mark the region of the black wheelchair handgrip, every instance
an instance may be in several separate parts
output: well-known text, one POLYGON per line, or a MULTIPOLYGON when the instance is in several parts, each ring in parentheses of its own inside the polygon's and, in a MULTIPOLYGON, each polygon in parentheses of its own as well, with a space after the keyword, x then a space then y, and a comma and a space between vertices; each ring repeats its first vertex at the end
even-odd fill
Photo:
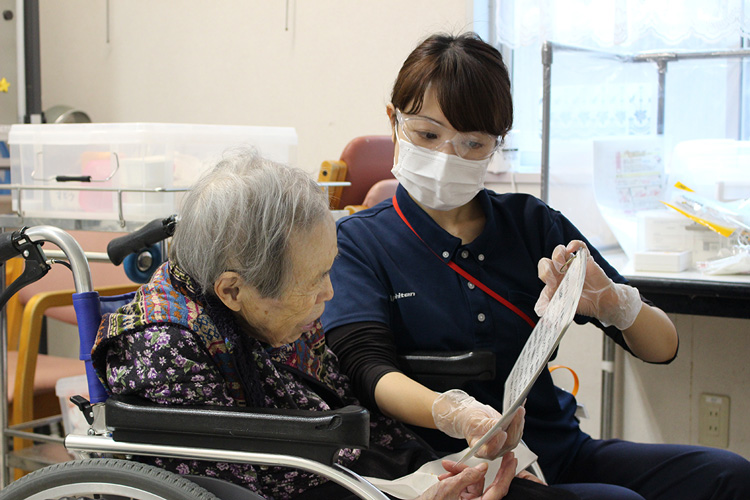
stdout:
POLYGON ((17 231, 0 234, 0 263, 3 263, 11 258, 22 255, 25 260, 23 271, 12 283, 6 285, 0 294, 0 310, 10 298, 22 288, 42 278, 49 271, 50 266, 41 250, 41 243, 31 242, 25 233, 26 227, 17 231))
POLYGON ((14 231, 10 232, 0 233, 0 262, 4 262, 10 259, 19 255, 20 251, 16 245, 14 240, 17 235, 18 231, 14 231))
POLYGON ((62 175, 54 177, 57 182, 91 182, 93 177, 89 176, 69 176, 62 175))
POLYGON ((109 258, 113 264, 118 265, 129 255, 140 251, 171 236, 174 233, 175 215, 165 219, 155 219, 132 233, 116 238, 109 242, 107 249, 107 253, 109 258))

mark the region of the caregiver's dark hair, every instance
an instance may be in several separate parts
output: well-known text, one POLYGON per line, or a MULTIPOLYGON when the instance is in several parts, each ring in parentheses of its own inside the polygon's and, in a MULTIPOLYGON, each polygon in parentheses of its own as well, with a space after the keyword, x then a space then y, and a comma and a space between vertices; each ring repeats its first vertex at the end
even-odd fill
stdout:
POLYGON ((443 113, 455 129, 462 132, 479 131, 503 137, 512 128, 513 110, 509 74, 499 51, 485 42, 475 33, 464 33, 457 36, 439 33, 428 37, 408 56, 399 73, 393 88, 391 102, 396 108, 407 114, 415 114, 420 111, 426 90, 431 87, 435 90, 438 102, 443 113))

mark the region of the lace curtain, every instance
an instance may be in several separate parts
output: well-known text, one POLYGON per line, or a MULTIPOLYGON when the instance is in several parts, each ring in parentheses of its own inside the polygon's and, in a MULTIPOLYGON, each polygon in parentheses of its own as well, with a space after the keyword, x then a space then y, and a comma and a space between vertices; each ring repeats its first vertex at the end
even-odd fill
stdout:
POLYGON ((674 46, 694 38, 708 44, 738 44, 740 37, 750 37, 750 1, 746 0, 495 0, 495 24, 496 42, 515 48, 537 44, 545 40, 566 44, 607 48, 630 48, 644 40, 656 38, 667 45, 674 46))

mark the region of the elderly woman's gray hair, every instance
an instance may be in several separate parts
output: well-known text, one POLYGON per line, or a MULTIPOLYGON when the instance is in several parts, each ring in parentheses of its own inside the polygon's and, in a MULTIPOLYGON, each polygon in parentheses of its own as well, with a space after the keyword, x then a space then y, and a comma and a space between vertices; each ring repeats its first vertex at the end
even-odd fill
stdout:
POLYGON ((253 149, 229 151, 215 167, 201 176, 184 198, 177 227, 172 241, 171 258, 198 283, 204 293, 213 293, 213 284, 224 271, 236 271, 264 297, 279 298, 291 278, 290 240, 293 234, 310 230, 330 217, 327 198, 318 185, 302 170, 261 158, 253 149))

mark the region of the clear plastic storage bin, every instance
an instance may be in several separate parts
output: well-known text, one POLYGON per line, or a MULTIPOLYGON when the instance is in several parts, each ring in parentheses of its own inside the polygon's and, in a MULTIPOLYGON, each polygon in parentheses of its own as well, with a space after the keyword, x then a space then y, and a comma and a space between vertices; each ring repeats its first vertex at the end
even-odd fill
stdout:
POLYGON ((216 161, 226 150, 240 146, 253 146, 265 157, 281 162, 295 164, 297 137, 294 128, 277 127, 137 123, 95 124, 70 124, 12 125, 9 135, 11 162, 11 182, 22 187, 13 197, 13 209, 28 217, 47 217, 65 219, 122 219, 130 221, 147 221, 176 212, 180 195, 171 190, 188 188, 208 165, 216 161))

